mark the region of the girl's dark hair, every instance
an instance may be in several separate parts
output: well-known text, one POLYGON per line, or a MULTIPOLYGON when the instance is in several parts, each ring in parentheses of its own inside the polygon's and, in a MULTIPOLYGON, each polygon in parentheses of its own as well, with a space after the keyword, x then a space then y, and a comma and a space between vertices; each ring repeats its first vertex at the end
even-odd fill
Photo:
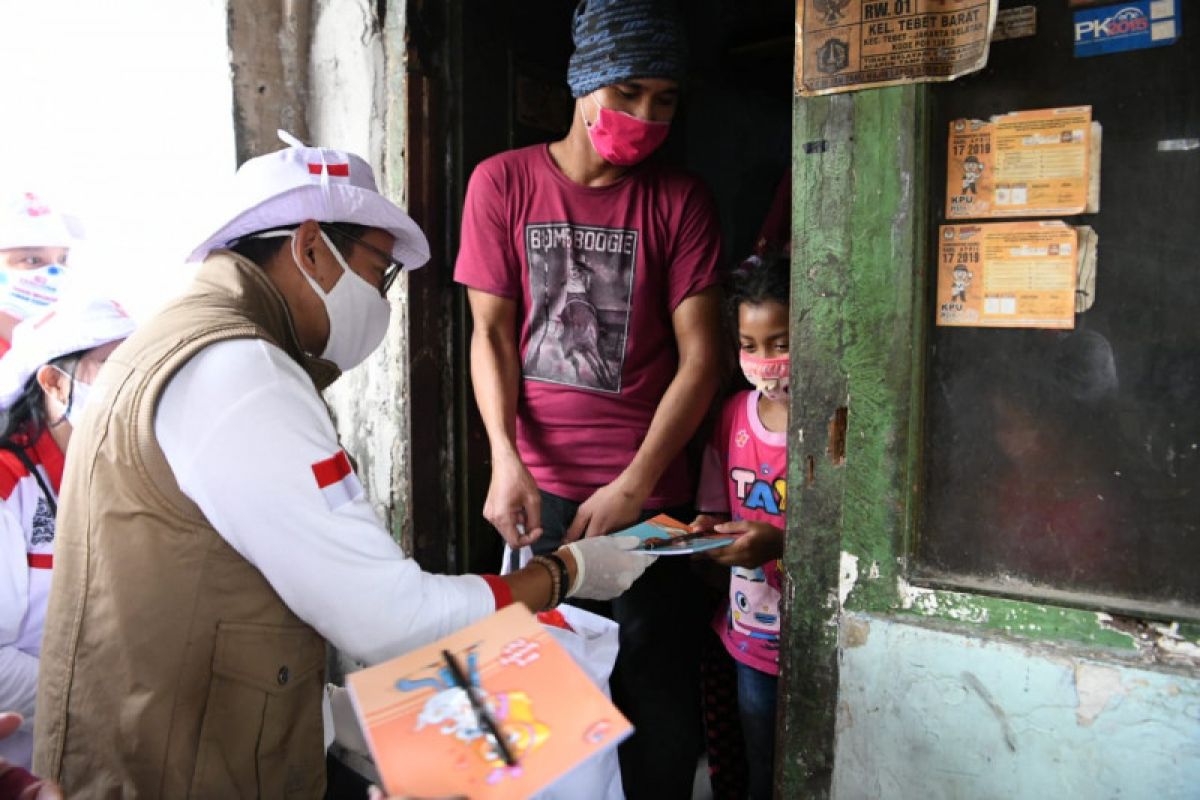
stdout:
POLYGON ((775 301, 786 307, 790 299, 790 258, 785 253, 769 253, 762 256, 752 256, 746 259, 730 274, 727 287, 726 296, 730 315, 736 320, 738 309, 744 302, 755 305, 770 301, 775 301))
MULTIPOLYGON (((24 446, 32 444, 49 425, 45 411, 44 392, 37 380, 38 368, 28 379, 19 397, 7 411, 0 413, 0 442, 24 446), (16 437, 24 438, 22 442, 15 441, 16 437)), ((50 360, 47 365, 56 367, 68 375, 73 379, 80 360, 87 351, 78 351, 50 360)))
MULTIPOLYGON (((230 244, 227 248, 260 266, 270 261, 282 248, 290 243, 290 239, 285 237, 253 238, 260 234, 279 231, 291 232, 299 226, 283 226, 246 234, 230 244)), ((366 226, 348 223, 319 223, 323 229, 333 229, 355 238, 359 238, 371 228, 366 226)), ((345 237, 334 234, 330 237, 341 254, 348 260, 355 242, 345 237)))

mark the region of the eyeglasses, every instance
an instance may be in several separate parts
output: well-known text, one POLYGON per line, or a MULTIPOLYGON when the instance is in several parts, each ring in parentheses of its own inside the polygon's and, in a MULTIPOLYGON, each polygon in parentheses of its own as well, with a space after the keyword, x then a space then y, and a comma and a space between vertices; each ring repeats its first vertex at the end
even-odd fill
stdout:
POLYGON ((344 238, 352 241, 366 250, 379 256, 386 264, 383 274, 382 294, 386 294, 404 267, 401 262, 393 258, 391 254, 376 247, 332 224, 325 224, 320 227, 329 232, 335 233, 344 238))

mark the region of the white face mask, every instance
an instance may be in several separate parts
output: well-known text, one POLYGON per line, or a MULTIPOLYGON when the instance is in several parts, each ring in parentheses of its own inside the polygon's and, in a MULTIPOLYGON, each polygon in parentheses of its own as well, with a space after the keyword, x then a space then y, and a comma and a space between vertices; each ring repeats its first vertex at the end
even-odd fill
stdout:
POLYGON ((60 264, 50 264, 36 269, 26 270, 7 268, 0 268, 0 310, 19 319, 24 319, 39 313, 57 301, 65 274, 65 267, 60 264))
POLYGON ((78 428, 84 409, 86 408, 91 388, 90 384, 75 380, 73 384, 69 405, 66 411, 66 418, 73 428, 78 428))
POLYGON ((344 372, 360 364, 379 346, 386 334, 390 319, 391 306, 388 300, 379 294, 379 290, 353 271, 323 230, 320 235, 344 273, 330 292, 326 293, 312 277, 301 267, 295 252, 296 234, 292 234, 293 257, 298 269, 313 289, 323 301, 329 321, 329 336, 321 357, 332 361, 344 372))
POLYGON ((64 418, 73 428, 77 428, 87 405, 91 389, 91 385, 74 378, 58 367, 53 367, 71 381, 70 394, 63 414, 50 424, 59 424, 64 418))

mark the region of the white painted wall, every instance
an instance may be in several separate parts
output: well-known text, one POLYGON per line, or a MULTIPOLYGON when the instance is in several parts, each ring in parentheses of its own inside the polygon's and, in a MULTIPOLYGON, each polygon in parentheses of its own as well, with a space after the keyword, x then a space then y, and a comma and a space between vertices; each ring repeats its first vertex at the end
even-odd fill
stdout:
POLYGON ((836 800, 876 799, 901 800, 1004 800, 1058 798, 1181 800, 1200 797, 1200 677, 1193 666, 1153 668, 1116 655, 1110 659, 1063 645, 971 636, 867 615, 850 614, 843 623, 833 795, 836 800))
MULTIPOLYGON (((369 160, 381 190, 388 194, 388 176, 384 168, 390 158, 398 163, 401 155, 387 152, 387 79, 380 20, 376 19, 375 3, 368 0, 313 0, 308 110, 309 144, 349 150, 369 160)), ((392 289, 393 315, 385 342, 367 362, 341 378, 326 394, 345 448, 357 462, 359 475, 382 520, 398 539, 406 527, 409 502, 408 363, 405 282, 403 275, 392 289)), ((390 198, 403 206, 405 197, 393 192, 390 198)))

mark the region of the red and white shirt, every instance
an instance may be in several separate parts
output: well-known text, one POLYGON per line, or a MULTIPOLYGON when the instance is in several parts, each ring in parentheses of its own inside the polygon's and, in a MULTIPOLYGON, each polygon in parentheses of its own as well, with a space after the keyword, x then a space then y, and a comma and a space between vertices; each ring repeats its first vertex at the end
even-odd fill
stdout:
POLYGON ((262 573, 288 607, 342 651, 364 663, 380 662, 447 635, 493 612, 503 600, 503 587, 494 592, 489 581, 474 575, 452 576, 427 574, 403 552, 376 517, 340 444, 328 412, 307 373, 281 349, 261 339, 238 339, 215 344, 201 351, 178 372, 162 394, 154 425, 158 442, 182 491, 197 504, 219 534, 262 573))
MULTIPOLYGON (((54 513, 38 481, 16 455, 0 449, 0 709, 19 712, 26 717, 22 728, 11 737, 0 742, 0 756, 25 767, 30 765, 32 749, 32 730, 37 682, 38 659, 52 574, 55 527, 54 513)), ((47 430, 35 442, 23 450, 53 494, 52 501, 56 503, 63 467, 63 455, 47 430)))

